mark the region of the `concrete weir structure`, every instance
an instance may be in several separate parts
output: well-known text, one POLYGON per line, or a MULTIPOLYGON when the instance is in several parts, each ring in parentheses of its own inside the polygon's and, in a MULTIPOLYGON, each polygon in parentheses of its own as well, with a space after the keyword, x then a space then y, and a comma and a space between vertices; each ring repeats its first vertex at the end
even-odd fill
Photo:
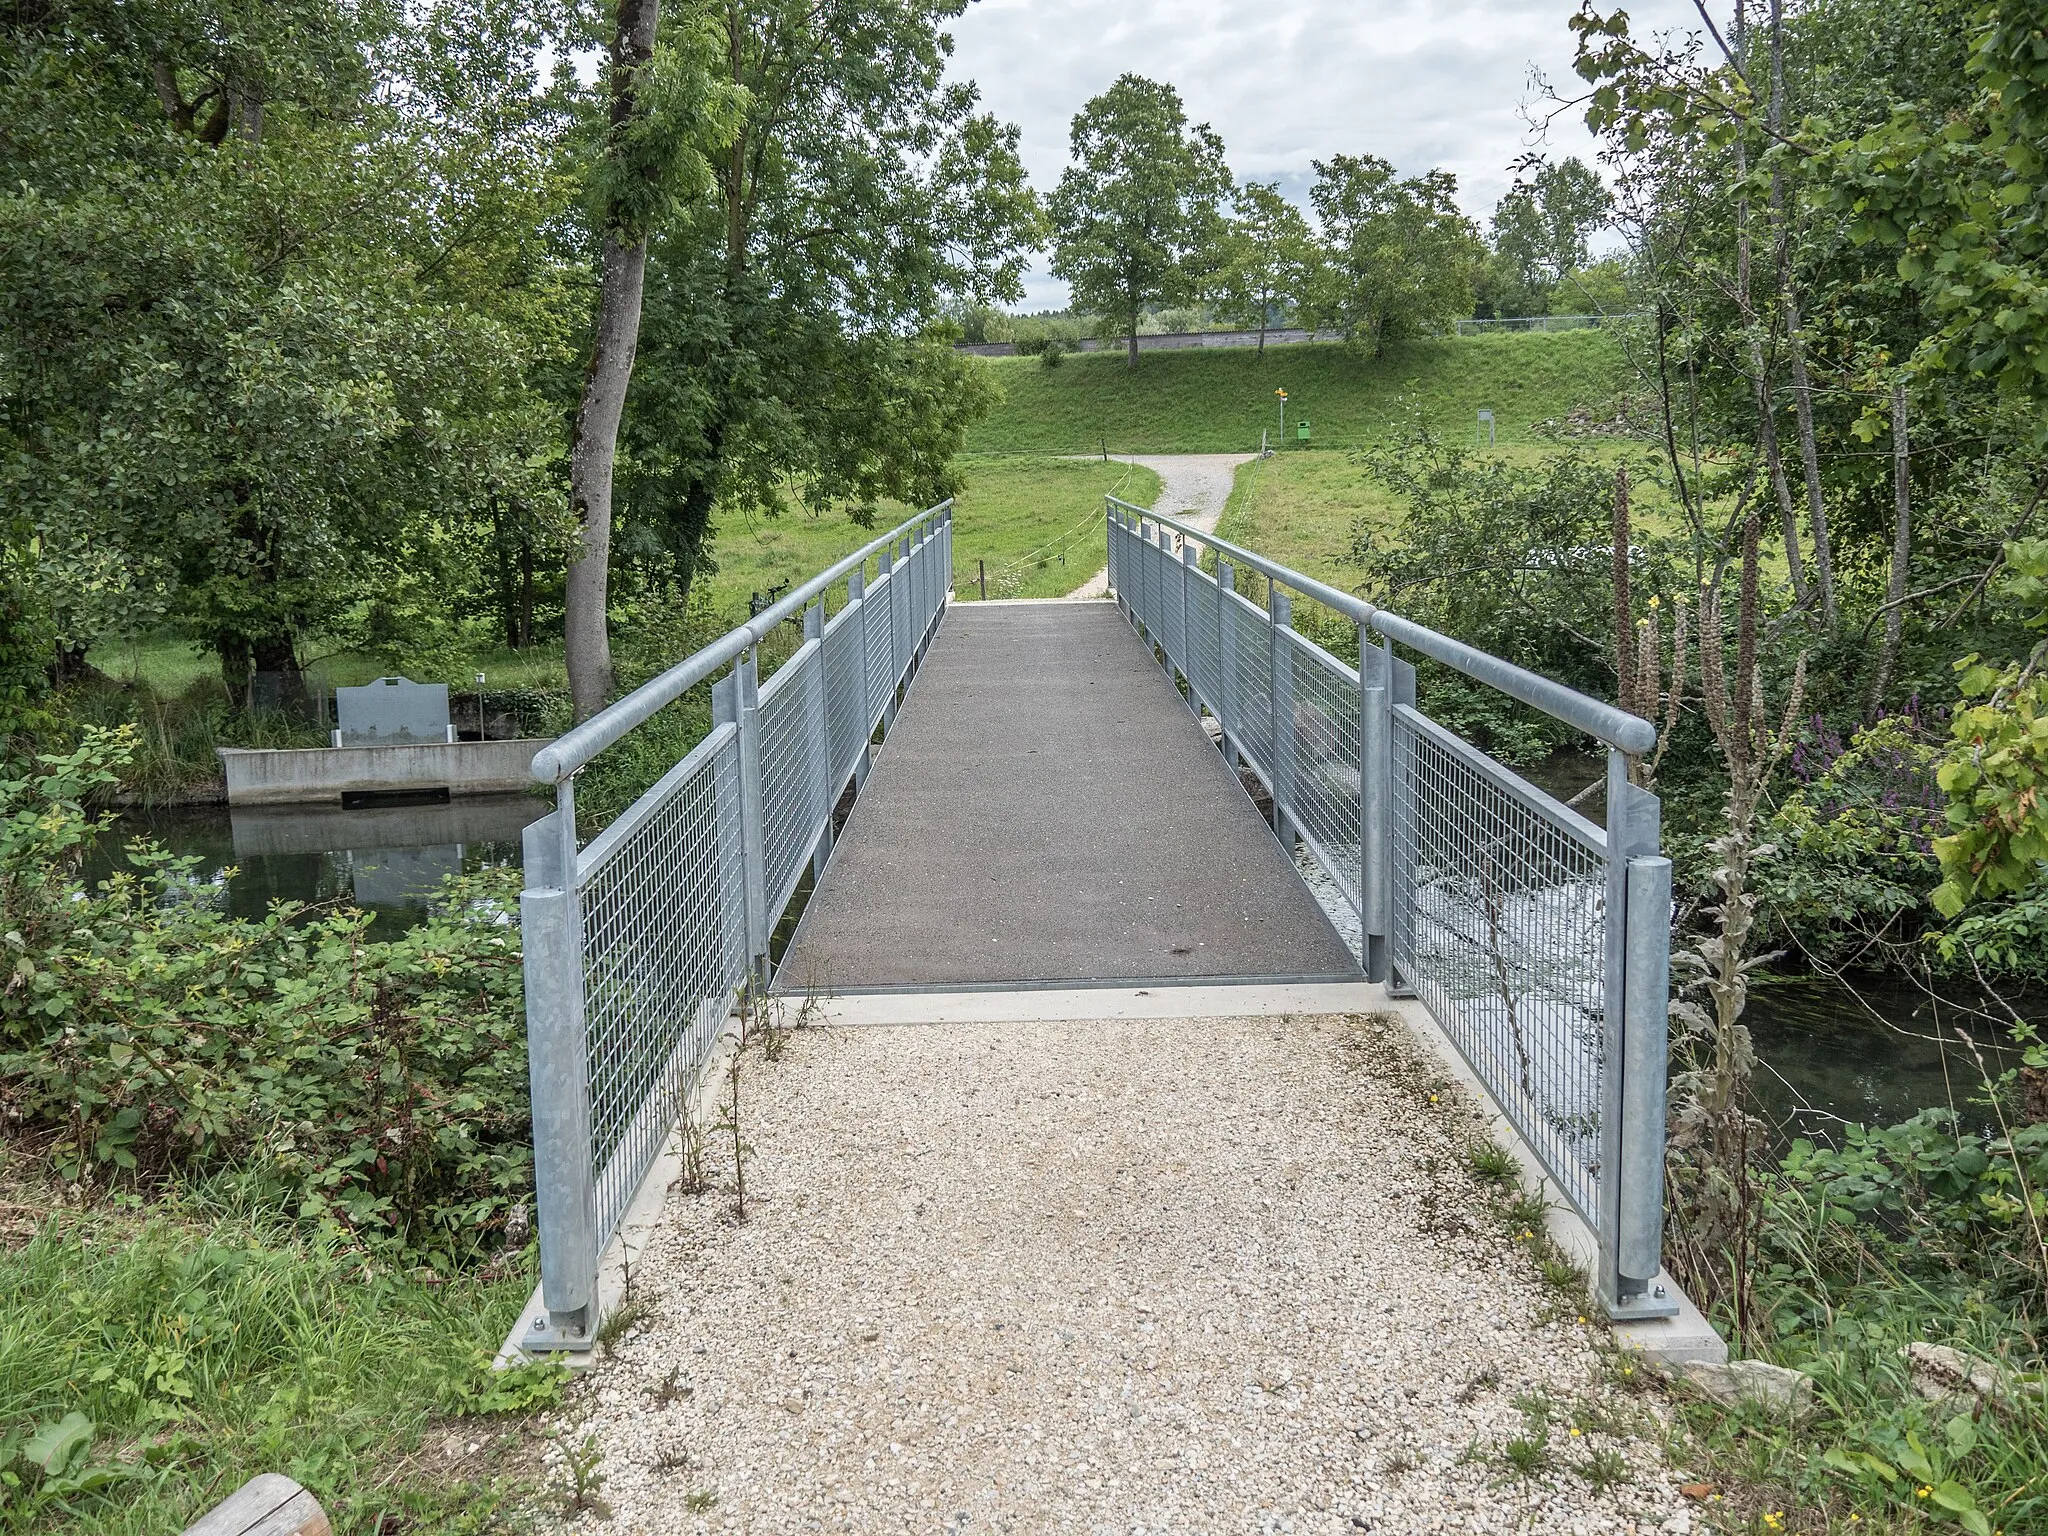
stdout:
POLYGON ((445 792, 451 797, 521 794, 531 786, 530 764, 536 752, 549 743, 542 738, 272 750, 218 748, 230 806, 305 804, 341 805, 344 795, 445 792))

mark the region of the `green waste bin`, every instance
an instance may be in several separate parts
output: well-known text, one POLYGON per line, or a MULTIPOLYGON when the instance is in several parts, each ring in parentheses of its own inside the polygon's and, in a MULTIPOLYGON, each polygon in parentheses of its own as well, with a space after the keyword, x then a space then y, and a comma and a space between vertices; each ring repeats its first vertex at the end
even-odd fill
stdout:
POLYGON ((1311 436, 1310 427, 1310 421, 1303 419, 1297 422, 1297 439, 1304 442, 1309 441, 1311 436))

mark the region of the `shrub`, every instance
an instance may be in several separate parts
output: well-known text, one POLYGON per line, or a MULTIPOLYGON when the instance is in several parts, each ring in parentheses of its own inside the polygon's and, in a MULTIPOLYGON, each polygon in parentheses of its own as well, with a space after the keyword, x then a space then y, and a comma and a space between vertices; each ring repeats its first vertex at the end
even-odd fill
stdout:
POLYGON ((74 753, 40 759, 37 771, 0 783, 0 908, 12 969, 0 1001, 0 1112, 40 1135, 53 1168, 66 1179, 151 1179, 237 1169, 258 1199, 290 1209, 301 1220, 445 1269, 494 1247, 504 1212, 531 1188, 531 1157, 514 874, 502 870, 450 883, 430 920, 392 941, 369 938, 370 915, 280 902, 260 921, 231 917, 189 879, 187 864, 142 841, 127 846, 129 869, 87 891, 77 873, 80 853, 108 826, 82 806, 125 767, 133 735, 91 732, 74 753))
POLYGON ((1844 963, 1880 940, 1910 940, 1918 931, 1918 915, 1939 877, 1931 845, 1942 824, 1944 799, 1934 778, 1939 754, 1921 738, 1914 719, 1896 715, 1859 729, 1846 745, 1817 718, 1790 757, 1790 766, 1800 782, 1768 821, 1765 836, 1776 852, 1757 866, 1757 886, 1767 917, 1781 934, 1793 934, 1809 953, 1828 963, 1844 963))

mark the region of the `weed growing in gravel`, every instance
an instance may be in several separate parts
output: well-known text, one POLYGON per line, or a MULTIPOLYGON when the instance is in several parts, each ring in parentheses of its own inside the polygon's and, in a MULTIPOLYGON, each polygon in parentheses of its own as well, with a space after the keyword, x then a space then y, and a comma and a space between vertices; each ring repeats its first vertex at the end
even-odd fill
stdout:
POLYGON ((1476 1372, 1459 1392, 1458 1401, 1469 1404, 1483 1393, 1495 1389, 1500 1385, 1501 1375, 1496 1367, 1489 1365, 1476 1372))
POLYGON ((744 1172, 746 1163, 752 1154, 751 1145, 743 1138, 741 1108, 741 1082, 744 1047, 744 1040, 740 1048, 734 1050, 726 1071, 727 1095, 714 1129, 729 1137, 732 1145, 734 1172, 734 1219, 743 1224, 747 1218, 744 1172))
POLYGON ((564 1493, 565 1512, 571 1515, 590 1513, 609 1520, 611 1510, 597 1494, 606 1479, 600 1469, 603 1459, 603 1452, 594 1436, 586 1435, 579 1445, 566 1449, 564 1455, 569 1484, 564 1493))
POLYGON ((1519 1164, 1512 1154, 1490 1138, 1476 1140, 1467 1147, 1465 1157, 1472 1175, 1482 1184, 1496 1189, 1514 1185, 1519 1175, 1519 1164))
POLYGON ((652 1313, 651 1301, 635 1293, 630 1280, 618 1306, 601 1318, 595 1341, 608 1356, 618 1341, 652 1313))
POLYGON ((1626 1460, 1619 1451, 1612 1448, 1601 1448, 1590 1452, 1576 1470, 1595 1492, 1603 1492, 1609 1487, 1627 1480, 1629 1471, 1626 1460))
POLYGON ((1544 1390, 1537 1389, 1516 1395, 1512 1402, 1524 1419, 1524 1433, 1508 1441, 1503 1447, 1502 1454, 1507 1466, 1519 1476, 1530 1477, 1548 1467, 1551 1457, 1549 1441, 1550 1426, 1555 1412, 1555 1403, 1544 1390))
POLYGON ((707 1512, 719 1503, 719 1496, 714 1490, 695 1490, 686 1495, 683 1502, 686 1510, 693 1512, 707 1512))
POLYGON ((1503 1458, 1508 1467, 1519 1476, 1526 1478, 1535 1476, 1549 1465, 1550 1455, 1547 1440, 1524 1436, 1509 1440, 1503 1448, 1503 1458))

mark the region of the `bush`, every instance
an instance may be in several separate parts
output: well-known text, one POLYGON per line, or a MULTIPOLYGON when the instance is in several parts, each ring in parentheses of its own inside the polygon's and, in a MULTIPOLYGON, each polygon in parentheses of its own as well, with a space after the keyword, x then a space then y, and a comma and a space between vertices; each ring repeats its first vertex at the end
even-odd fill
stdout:
POLYGON ((1940 878, 1931 843, 1942 826, 1945 800, 1934 777, 1940 754, 1923 740, 1913 718, 1896 715, 1857 730, 1847 745, 1817 717, 1789 759, 1798 784, 1767 822, 1765 839, 1776 851, 1757 866, 1757 889, 1768 921, 1780 936, 1795 939, 1813 958, 1832 965, 1854 963, 1875 945, 1915 939, 1925 902, 1940 878))
POLYGON ((187 877, 187 864, 142 841, 127 846, 130 869, 87 891, 76 873, 82 850, 108 826, 83 810, 86 799, 116 780, 132 752, 133 734, 92 732, 74 753, 40 759, 38 771, 0 783, 0 908, 12 969, 0 1006, 0 1112, 41 1137, 52 1167, 67 1180, 158 1179, 236 1169, 255 1197, 291 1210, 300 1221, 445 1269, 497 1247, 504 1212, 531 1189, 531 1158, 515 873, 501 870, 451 883, 429 921, 393 941, 371 940, 368 914, 279 903, 261 921, 230 917, 187 877))

